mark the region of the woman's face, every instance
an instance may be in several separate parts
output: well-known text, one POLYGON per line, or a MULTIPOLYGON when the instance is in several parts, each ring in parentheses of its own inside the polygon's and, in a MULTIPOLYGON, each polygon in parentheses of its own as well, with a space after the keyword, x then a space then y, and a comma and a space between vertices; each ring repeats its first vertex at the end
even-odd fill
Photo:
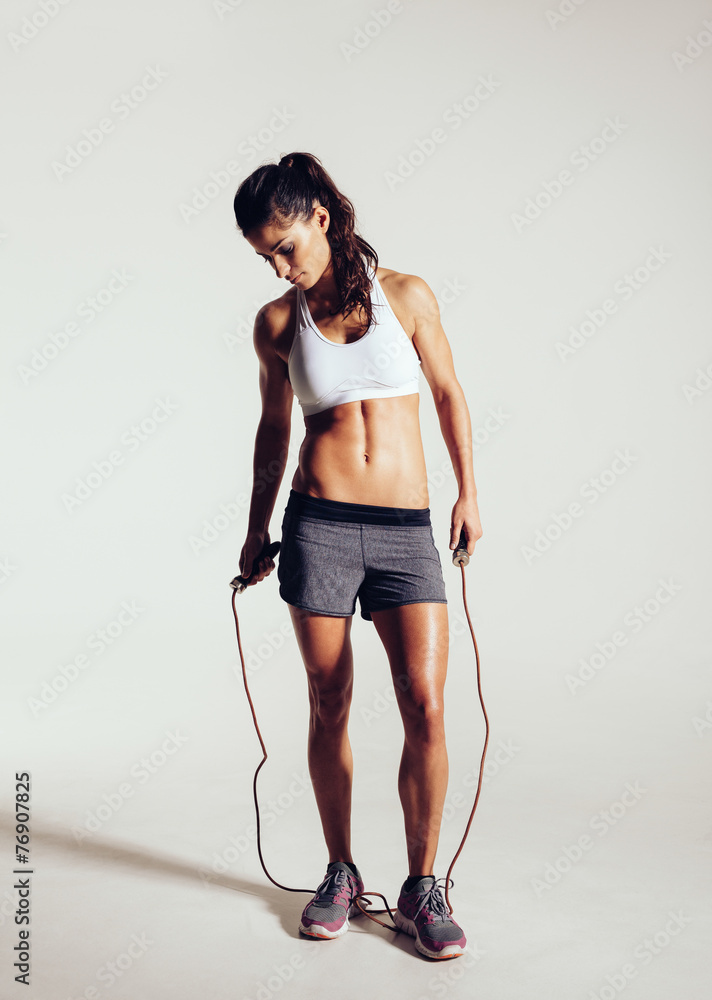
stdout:
POLYGON ((285 229, 276 225, 267 225, 251 231, 246 238, 258 255, 271 265, 279 278, 283 278, 303 289, 311 287, 320 279, 330 261, 331 253, 326 234, 329 223, 329 214, 326 208, 318 205, 308 223, 298 220, 285 229))

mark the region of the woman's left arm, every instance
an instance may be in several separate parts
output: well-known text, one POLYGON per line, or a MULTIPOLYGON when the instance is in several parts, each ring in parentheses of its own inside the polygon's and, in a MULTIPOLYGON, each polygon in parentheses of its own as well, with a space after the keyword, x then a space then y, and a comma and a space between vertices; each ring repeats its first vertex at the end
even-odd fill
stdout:
POLYGON ((452 463, 458 486, 458 498, 452 510, 450 549, 454 549, 459 541, 460 531, 464 529, 469 555, 473 554, 476 541, 483 535, 477 503, 477 490, 474 478, 471 421, 464 393, 455 373, 451 349, 441 323, 439 307, 435 295, 424 280, 414 275, 403 275, 407 281, 404 289, 411 315, 414 319, 413 343, 421 360, 421 369, 431 389, 442 432, 452 463))

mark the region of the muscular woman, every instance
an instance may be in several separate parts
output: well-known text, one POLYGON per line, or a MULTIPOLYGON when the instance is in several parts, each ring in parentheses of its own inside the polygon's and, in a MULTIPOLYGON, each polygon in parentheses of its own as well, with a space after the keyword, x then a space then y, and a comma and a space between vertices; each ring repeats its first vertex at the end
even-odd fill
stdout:
POLYGON ((240 557, 240 571, 254 586, 276 567, 271 557, 259 557, 269 540, 269 525, 287 460, 294 395, 301 406, 306 430, 282 523, 278 572, 280 597, 287 602, 307 676, 310 707, 308 763, 328 856, 327 874, 302 914, 299 930, 307 936, 332 939, 345 933, 364 884, 351 852, 351 797, 353 762, 347 729, 353 684, 351 624, 358 597, 361 616, 373 623, 387 654, 405 735, 397 785, 404 815, 408 870, 394 915, 398 926, 415 937, 417 950, 434 959, 461 956, 467 940, 447 907, 433 871, 449 774, 442 709, 449 640, 445 587, 430 520, 427 474, 419 422, 419 373, 430 387, 459 490, 451 515, 450 548, 454 549, 464 529, 470 556, 482 534, 473 472, 470 417, 433 292, 422 278, 378 266, 377 252, 356 233, 354 209, 313 154, 291 153, 275 164, 262 165, 240 184, 234 202, 237 226, 255 252, 291 287, 259 310, 254 328, 262 409, 255 440, 254 477, 247 535, 240 557))

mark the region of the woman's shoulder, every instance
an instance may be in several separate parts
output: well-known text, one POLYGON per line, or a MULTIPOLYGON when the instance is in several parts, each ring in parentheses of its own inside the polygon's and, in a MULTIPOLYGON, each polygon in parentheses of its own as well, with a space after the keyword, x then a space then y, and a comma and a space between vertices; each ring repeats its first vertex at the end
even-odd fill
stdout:
POLYGON ((255 321, 255 329, 256 335, 263 343, 268 341, 277 346, 283 341, 288 331, 293 330, 296 305, 296 287, 288 289, 280 296, 262 305, 257 314, 255 321))
POLYGON ((274 325, 294 311, 296 303, 296 294, 297 290, 294 286, 284 291, 282 295, 263 304, 260 308, 257 315, 261 319, 274 325))
POLYGON ((424 311, 430 311, 436 298, 434 294, 424 279, 417 275, 397 271, 379 266, 376 273, 378 281, 391 304, 398 314, 399 309, 405 316, 413 318, 424 311))
POLYGON ((392 290, 394 294, 411 299, 421 297, 427 297, 427 293, 433 294, 424 279, 417 275, 402 272, 379 266, 376 273, 379 282, 384 289, 392 290))

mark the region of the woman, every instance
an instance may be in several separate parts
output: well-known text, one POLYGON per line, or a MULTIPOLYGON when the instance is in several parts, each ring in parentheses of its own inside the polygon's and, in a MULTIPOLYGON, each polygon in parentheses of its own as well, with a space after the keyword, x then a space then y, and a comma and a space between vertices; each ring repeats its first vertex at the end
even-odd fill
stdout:
POLYGON ((308 763, 329 857, 326 876, 302 915, 299 931, 312 937, 336 938, 345 932, 364 884, 352 857, 350 839, 352 756, 347 732, 353 673, 350 628, 358 596, 362 618, 373 621, 388 658, 406 735, 397 784, 404 814, 409 872, 397 901, 396 923, 415 937, 418 950, 432 958, 462 955, 467 939, 451 917, 433 873, 448 777, 442 706, 449 640, 444 581, 430 525, 426 469, 418 417, 420 369, 430 386, 459 489, 451 520, 450 549, 454 549, 464 529, 470 555, 482 534, 473 473, 470 417, 432 291, 422 279, 378 266, 377 253, 355 231, 355 212, 316 157, 299 151, 255 170, 238 188, 234 206, 238 228, 258 255, 294 287, 260 309, 254 330, 262 405, 254 451, 254 479, 247 535, 240 557, 240 573, 254 585, 275 569, 273 560, 260 555, 269 542, 269 524, 286 463, 294 394, 302 407, 306 432, 283 521, 278 576, 307 673, 310 704, 308 763))

